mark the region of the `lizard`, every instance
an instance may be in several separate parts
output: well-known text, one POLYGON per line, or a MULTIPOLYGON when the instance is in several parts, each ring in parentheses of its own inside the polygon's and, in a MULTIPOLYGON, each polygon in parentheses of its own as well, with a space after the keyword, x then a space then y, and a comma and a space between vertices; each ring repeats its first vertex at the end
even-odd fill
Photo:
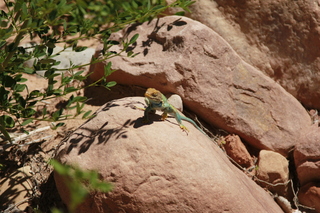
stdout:
POLYGON ((145 93, 145 101, 147 105, 147 107, 144 112, 144 116, 143 121, 145 123, 149 123, 149 119, 148 116, 149 112, 151 112, 155 113, 156 110, 162 111, 163 113, 161 117, 161 120, 165 120, 167 118, 168 114, 174 116, 177 121, 178 122, 180 127, 183 131, 187 132, 189 131, 186 126, 182 124, 182 119, 191 123, 201 132, 205 135, 207 136, 207 134, 191 119, 180 114, 178 110, 172 105, 168 102, 167 98, 159 91, 153 88, 148 88, 146 92, 145 93))

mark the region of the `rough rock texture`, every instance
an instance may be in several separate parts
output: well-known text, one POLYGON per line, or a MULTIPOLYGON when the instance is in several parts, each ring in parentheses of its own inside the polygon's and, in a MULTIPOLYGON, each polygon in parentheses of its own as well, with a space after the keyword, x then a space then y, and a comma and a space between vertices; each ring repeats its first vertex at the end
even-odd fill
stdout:
MULTIPOLYGON (((132 108, 132 105, 142 107, 143 97, 121 99, 109 102, 99 109, 96 117, 88 121, 76 130, 59 148, 57 157, 61 162, 69 164, 77 164, 83 169, 97 169, 103 179, 113 182, 115 187, 113 191, 107 194, 97 193, 91 195, 84 204, 80 206, 77 212, 212 212, 282 212, 269 195, 251 180, 230 163, 221 149, 189 123, 185 123, 189 130, 189 135, 181 131, 174 118, 170 118, 166 121, 160 121, 160 114, 151 116, 152 123, 148 125, 142 125, 142 111, 132 108)), ((55 173, 56 185, 61 197, 66 203, 69 199, 67 191, 61 177, 55 173)))
POLYGON ((244 60, 256 67, 274 79, 306 106, 320 108, 320 90, 317 88, 320 83, 320 53, 319 49, 320 43, 320 1, 307 1, 303 0, 289 1, 268 0, 264 1, 249 0, 245 1, 231 0, 199 0, 189 8, 193 11, 188 16, 205 24, 214 30, 226 40, 244 60))
MULTIPOLYGON (((311 123, 309 115, 297 100, 271 79, 265 76, 259 71, 242 60, 228 44, 228 43, 212 30, 199 22, 183 17, 171 16, 143 24, 127 31, 123 31, 113 35, 113 39, 123 39, 126 35, 130 37, 137 33, 141 36, 132 47, 132 51, 141 53, 134 58, 120 57, 112 58, 113 68, 118 70, 111 75, 109 80, 114 80, 121 84, 130 84, 148 87, 153 87, 165 93, 168 92, 180 94, 183 99, 185 106, 193 110, 206 121, 230 132, 237 134, 252 145, 260 149, 270 149, 286 155, 291 148, 296 144, 298 137, 304 129, 309 127, 311 123)), ((104 62, 91 67, 93 80, 103 75, 104 62)), ((99 56, 99 49, 95 55, 99 56)))
POLYGON ((271 151, 265 150, 261 150, 259 154, 258 168, 257 173, 257 177, 261 180, 266 182, 272 184, 284 183, 286 185, 281 185, 275 186, 269 185, 263 182, 256 182, 261 186, 265 187, 272 192, 282 196, 286 196, 287 195, 288 187, 287 183, 289 179, 289 165, 287 159, 278 153, 271 151))
POLYGON ((225 142, 224 147, 228 156, 230 157, 236 162, 240 165, 245 168, 248 168, 254 165, 253 160, 245 146, 238 135, 227 135, 224 140, 225 142))
POLYGON ((297 174, 301 185, 305 185, 306 183, 316 181, 320 182, 320 132, 318 127, 314 127, 311 131, 300 138, 301 143, 297 144, 296 148, 294 152, 294 157, 297 174))
POLYGON ((320 211, 320 182, 311 182, 307 184, 300 188, 298 195, 299 202, 304 205, 313 208, 315 208, 315 212, 319 213, 320 211))

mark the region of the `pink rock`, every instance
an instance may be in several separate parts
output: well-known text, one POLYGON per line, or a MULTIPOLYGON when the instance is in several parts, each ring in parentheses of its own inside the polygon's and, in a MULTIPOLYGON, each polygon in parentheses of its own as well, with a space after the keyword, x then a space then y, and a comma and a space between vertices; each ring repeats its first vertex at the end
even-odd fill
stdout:
POLYGON ((320 91, 318 86, 320 83, 320 76, 318 75, 320 68, 320 51, 318 51, 320 44, 320 5, 319 1, 312 1, 298 0, 289 3, 285 1, 271 0, 266 1, 246 0, 245 4, 241 1, 232 0, 230 1, 218 0, 214 1, 210 0, 199 0, 189 8, 193 12, 187 15, 193 19, 197 20, 213 29, 227 41, 244 60, 256 67, 274 79, 306 106, 320 109, 320 91))
MULTIPOLYGON (((283 212, 267 193, 244 174, 231 164, 219 147, 189 123, 184 123, 191 132, 187 133, 181 131, 174 118, 170 118, 166 121, 160 121, 160 114, 150 116, 152 123, 146 125, 142 124, 143 111, 131 108, 131 106, 142 107, 144 101, 142 97, 120 99, 107 103, 96 112, 97 116, 82 125, 59 147, 56 158, 67 164, 76 164, 83 169, 97 170, 103 180, 113 182, 114 190, 109 193, 92 193, 85 202, 79 206, 77 212, 188 212, 220 212, 224 211, 233 212, 283 212)), ((70 199, 63 180, 59 175, 55 174, 56 185, 63 201, 67 203, 70 199)))
MULTIPOLYGON (((306 111, 296 99, 271 79, 242 60, 229 45, 225 40, 208 27, 196 21, 184 17, 172 16, 145 23, 136 27, 134 31, 127 32, 123 31, 113 35, 113 39, 120 39, 128 35, 130 39, 136 32, 140 35, 132 51, 140 54, 133 58, 117 57, 110 59, 114 69, 118 70, 111 75, 109 80, 114 80, 121 84, 139 85, 145 87, 153 87, 165 93, 176 93, 180 95, 188 108, 194 110, 198 115, 209 123, 236 134, 258 149, 269 149, 285 155, 294 147, 302 131, 311 125, 310 117, 306 111)), ((91 66, 92 81, 103 75, 105 62, 91 66)), ((114 47, 115 52, 122 47, 114 47)), ((100 53, 98 48, 96 56, 100 53)))
POLYGON ((257 179, 258 177, 257 183, 263 187, 267 188, 269 190, 273 193, 278 194, 276 195, 286 196, 288 191, 288 186, 291 186, 288 184, 289 176, 289 164, 286 158, 278 153, 271 151, 265 150, 261 150, 259 154, 258 166, 257 173, 257 179), (278 185, 282 183, 284 185, 278 185))
POLYGON ((235 135, 227 135, 224 140, 225 142, 224 147, 228 156, 230 157, 237 163, 241 166, 245 168, 248 168, 254 165, 253 163, 253 159, 250 155, 244 144, 242 142, 239 136, 235 135))
POLYGON ((320 138, 320 131, 318 127, 313 127, 315 128, 310 129, 309 133, 302 135, 300 139, 300 143, 296 147, 294 151, 294 159, 297 173, 299 181, 302 186, 309 182, 320 181, 320 142, 319 144, 320 138))

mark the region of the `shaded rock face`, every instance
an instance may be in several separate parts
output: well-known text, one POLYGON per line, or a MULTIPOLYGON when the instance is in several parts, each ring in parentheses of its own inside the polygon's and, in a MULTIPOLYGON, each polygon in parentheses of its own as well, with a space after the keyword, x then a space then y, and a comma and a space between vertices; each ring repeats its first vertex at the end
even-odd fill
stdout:
MULTIPOLYGON (((309 115, 297 100, 271 79, 242 60, 228 44, 228 43, 212 30, 199 22, 184 17, 172 16, 152 21, 120 32, 113 35, 112 39, 119 40, 130 37, 139 32, 140 37, 132 47, 133 51, 140 54, 133 58, 121 57, 115 57, 110 60, 117 71, 110 76, 108 80, 114 80, 121 84, 130 84, 146 87, 153 87, 164 93, 176 93, 181 96, 186 107, 192 109, 201 117, 209 123, 236 134, 258 149, 270 149, 287 156, 288 151, 294 147, 301 133, 312 124, 309 115)), ((102 76, 104 71, 105 62, 91 66, 92 80, 102 76)), ((122 47, 114 47, 115 52, 122 47)), ((98 48, 96 55, 97 58, 100 52, 98 48)))
POLYGON ((294 152, 294 159, 298 177, 301 185, 304 185, 309 182, 320 182, 320 132, 318 127, 314 128, 308 133, 304 135, 300 139, 300 143, 298 143, 294 152))
POLYGON ((320 182, 309 182, 309 183, 305 185, 302 187, 301 188, 298 194, 299 202, 302 204, 315 209, 315 212, 319 213, 320 211, 320 182))
POLYGON ((246 1, 228 0, 217 0, 213 1, 209 0, 199 0, 189 8, 193 11, 188 16, 203 23, 213 29, 227 41, 244 60, 256 67, 274 79, 306 106, 311 107, 320 108, 320 92, 318 88, 320 81, 319 73, 320 71, 320 52, 318 51, 320 44, 320 3, 317 1, 306 1, 302 0, 292 1, 280 1, 274 0, 260 1, 250 0, 246 1))
POLYGON ((301 187, 298 194, 299 202, 304 205, 315 208, 316 212, 320 212, 320 142, 320 132, 318 127, 313 127, 308 133, 304 135, 300 138, 300 143, 296 147, 294 151, 294 157, 296 169, 298 177, 301 187))
MULTIPOLYGON (((142 125, 143 111, 131 108, 132 105, 142 107, 144 101, 142 97, 120 99, 107 103, 96 112, 97 116, 79 127, 60 147, 56 158, 67 164, 76 164, 83 169, 96 169, 103 179, 114 183, 114 190, 108 194, 94 193, 89 196, 85 203, 78 207, 77 212, 187 212, 282 212, 269 195, 251 180, 230 163, 221 149, 189 123, 185 122, 186 127, 190 130, 189 134, 181 131, 174 118, 170 118, 166 121, 161 121, 158 114, 150 116, 152 123, 147 125, 142 125)), ((59 175, 55 174, 57 188, 64 202, 68 203, 70 198, 63 181, 59 175)))

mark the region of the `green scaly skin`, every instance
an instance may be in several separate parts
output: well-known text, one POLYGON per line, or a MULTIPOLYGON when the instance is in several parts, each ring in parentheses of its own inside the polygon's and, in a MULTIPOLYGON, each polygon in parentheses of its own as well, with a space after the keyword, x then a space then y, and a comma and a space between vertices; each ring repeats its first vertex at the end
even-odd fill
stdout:
POLYGON ((153 113, 157 110, 161 111, 163 112, 162 116, 162 120, 164 120, 167 118, 168 114, 175 117, 175 118, 179 124, 181 129, 184 131, 188 132, 188 131, 187 127, 182 124, 182 119, 191 123, 201 132, 205 135, 207 134, 191 119, 180 114, 178 110, 172 105, 168 103, 167 98, 159 91, 153 88, 148 88, 145 94, 145 101, 147 105, 147 108, 145 109, 144 116, 144 123, 149 123, 149 119, 148 115, 150 112, 154 112, 153 113))

